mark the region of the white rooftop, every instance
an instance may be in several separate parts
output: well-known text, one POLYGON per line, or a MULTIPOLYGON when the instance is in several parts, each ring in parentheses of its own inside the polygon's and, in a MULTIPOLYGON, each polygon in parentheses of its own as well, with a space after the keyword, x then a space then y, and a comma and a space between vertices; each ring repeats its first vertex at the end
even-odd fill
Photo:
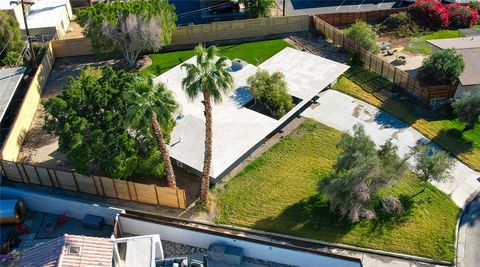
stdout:
MULTIPOLYGON (((32 29, 41 28, 47 28, 56 27, 63 16, 67 10, 67 0, 37 0, 33 6, 32 6, 27 18, 28 27, 32 29)), ((20 28, 25 30, 24 22, 23 20, 19 20, 20 28)))
MULTIPOLYGON (((294 96, 302 99, 301 103, 296 106, 283 117, 277 120, 242 106, 252 98, 247 86, 246 79, 257 71, 257 67, 249 64, 242 69, 231 73, 235 82, 235 89, 223 98, 224 102, 213 105, 213 158, 211 172, 211 177, 215 179, 223 175, 233 164, 295 113, 311 99, 335 80, 348 69, 348 66, 311 54, 290 48, 286 48, 263 63, 258 67, 270 71, 281 71, 286 77, 289 93, 294 96)), ((188 99, 181 86, 182 79, 187 75, 180 65, 155 78, 155 82, 164 82, 170 90, 172 90, 177 101, 181 105, 183 118, 178 119, 171 135, 170 151, 171 157, 199 171, 203 170, 204 138, 204 120, 203 107, 200 97, 192 102, 188 99)), ((195 63, 194 57, 186 62, 195 63)))
POLYGON ((22 67, 18 67, 16 68, 0 69, 0 121, 2 120, 14 95, 21 80, 25 72, 26 68, 22 67))

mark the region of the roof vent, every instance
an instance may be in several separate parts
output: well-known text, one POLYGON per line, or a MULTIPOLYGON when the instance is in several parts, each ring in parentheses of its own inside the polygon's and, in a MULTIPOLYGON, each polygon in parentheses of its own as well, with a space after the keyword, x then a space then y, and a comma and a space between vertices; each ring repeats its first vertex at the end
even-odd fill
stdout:
POLYGON ((79 246, 69 246, 68 249, 68 253, 72 255, 80 255, 81 249, 81 247, 79 246))

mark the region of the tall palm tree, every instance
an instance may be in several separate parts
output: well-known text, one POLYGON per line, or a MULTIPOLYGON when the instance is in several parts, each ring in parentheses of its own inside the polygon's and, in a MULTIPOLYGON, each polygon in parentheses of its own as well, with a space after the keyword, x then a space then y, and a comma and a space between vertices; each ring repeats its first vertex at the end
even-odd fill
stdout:
POLYGON ((160 83, 154 85, 151 77, 137 76, 133 90, 129 90, 128 97, 133 97, 135 105, 130 106, 127 115, 128 126, 145 133, 151 138, 155 137, 163 162, 169 188, 176 188, 176 181, 167 146, 165 142, 164 133, 168 130, 172 129, 175 123, 173 113, 179 108, 173 95, 164 84, 160 83))
POLYGON ((210 172, 212 157, 212 140, 213 136, 212 127, 212 100, 216 103, 222 102, 222 93, 225 93, 233 87, 233 79, 227 69, 227 58, 223 56, 218 56, 218 49, 214 46, 207 48, 200 44, 195 48, 196 58, 196 64, 184 63, 181 67, 186 69, 187 75, 182 82, 182 86, 190 100, 196 99, 199 95, 203 95, 203 99, 205 122, 205 147, 203 173, 201 185, 201 200, 206 201, 208 196, 208 189, 210 172))

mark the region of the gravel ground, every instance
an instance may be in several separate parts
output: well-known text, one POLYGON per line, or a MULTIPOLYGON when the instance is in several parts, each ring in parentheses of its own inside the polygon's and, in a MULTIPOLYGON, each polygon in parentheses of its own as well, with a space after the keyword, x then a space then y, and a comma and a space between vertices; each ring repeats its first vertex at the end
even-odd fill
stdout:
MULTIPOLYGON (((182 256, 196 254, 207 254, 207 249, 195 247, 183 244, 165 240, 161 240, 164 253, 164 257, 167 258, 182 256)), ((243 262, 246 262, 262 266, 275 267, 294 267, 296 266, 282 264, 263 260, 253 258, 245 257, 243 262)))

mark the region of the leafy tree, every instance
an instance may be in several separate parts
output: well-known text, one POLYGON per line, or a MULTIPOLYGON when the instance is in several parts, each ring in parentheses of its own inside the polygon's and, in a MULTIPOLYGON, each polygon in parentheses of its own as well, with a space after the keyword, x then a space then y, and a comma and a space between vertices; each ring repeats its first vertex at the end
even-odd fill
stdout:
POLYGON ((478 18, 478 14, 476 10, 467 6, 465 6, 459 3, 447 4, 446 8, 448 12, 450 21, 449 26, 452 28, 468 28, 476 24, 478 18))
POLYGON ((454 49, 445 49, 434 54, 423 62, 423 66, 418 73, 417 78, 421 84, 426 86, 433 85, 453 85, 457 83, 459 78, 463 71, 465 66, 464 61, 462 55, 457 54, 454 49))
POLYGON ((130 108, 135 104, 133 99, 126 97, 127 92, 137 90, 135 84, 136 74, 119 71, 115 71, 110 67, 98 69, 88 67, 82 70, 78 78, 69 77, 68 81, 63 90, 59 95, 50 98, 44 102, 45 112, 45 128, 48 132, 56 134, 59 138, 59 150, 64 152, 75 169, 81 173, 86 174, 101 172, 112 178, 125 179, 135 173, 148 175, 159 176, 163 175, 163 167, 160 152, 156 149, 155 142, 144 135, 140 135, 133 131, 127 131, 125 127, 127 114, 130 108))
POLYGON ((443 28, 447 28, 449 24, 449 17, 447 9, 443 6, 441 2, 436 0, 417 0, 416 2, 408 7, 408 13, 415 22, 421 26, 427 28, 431 30, 437 30, 443 28))
POLYGON ((2 60, 2 64, 3 64, 9 67, 16 67, 17 65, 21 63, 20 57, 22 56, 21 53, 14 51, 9 51, 6 55, 2 60))
POLYGON ((131 130, 137 131, 137 134, 145 136, 152 140, 156 140, 158 148, 161 154, 169 187, 176 188, 176 181, 167 146, 164 136, 169 134, 175 123, 173 113, 179 108, 172 94, 163 83, 153 84, 152 78, 144 76, 137 76, 134 82, 134 90, 130 90, 126 93, 126 97, 131 99, 133 103, 128 109, 127 118, 127 123, 131 130))
POLYGON ((476 125, 480 123, 480 89, 479 87, 473 95, 467 95, 455 101, 452 105, 453 110, 455 114, 459 119, 461 121, 467 124, 464 130, 473 129, 476 125))
POLYGON ((421 192, 425 191, 426 183, 432 181, 438 182, 442 182, 447 180, 451 178, 450 172, 454 165, 454 160, 450 157, 443 151, 435 151, 423 144, 419 144, 413 149, 412 154, 416 162, 415 168, 415 172, 418 177, 424 182, 424 186, 421 192))
POLYGON ((141 52, 150 51, 156 51, 171 42, 172 35, 176 27, 175 23, 176 17, 174 10, 174 6, 169 4, 167 0, 137 0, 133 1, 116 1, 113 3, 100 3, 82 10, 78 12, 77 19, 80 25, 85 28, 85 33, 87 37, 91 38, 94 50, 98 54, 103 50, 109 50, 113 49, 122 53, 127 62, 129 67, 135 66, 136 60, 141 52))
MULTIPOLYGON (((373 196, 381 189, 394 183, 406 170, 406 165, 405 160, 401 159, 397 154, 397 147, 390 140, 380 147, 380 150, 376 150, 374 142, 368 137, 362 125, 355 124, 353 136, 345 132, 336 146, 343 150, 337 157, 337 163, 335 167, 335 172, 325 179, 320 184, 320 192, 326 195, 329 200, 331 210, 338 211, 341 215, 346 217, 353 222, 357 222, 363 219, 373 219, 376 215, 374 208, 374 200, 373 196)), ((387 204, 391 210, 396 210, 397 202, 387 198, 385 202, 396 202, 391 205, 387 204)))
POLYGON ((244 5, 247 16, 254 18, 269 17, 270 15, 271 9, 275 3, 275 0, 241 0, 241 1, 244 5))
MULTIPOLYGON (((19 25, 15 17, 12 12, 8 12, 6 11, 0 10, 0 25, 2 25, 0 28, 0 60, 3 64, 3 59, 7 56, 9 52, 13 52, 20 53, 24 45, 24 41, 20 30, 19 25)), ((15 61, 19 58, 17 57, 15 61)))
POLYGON ((373 53, 377 53, 379 50, 377 43, 377 36, 375 32, 373 27, 364 21, 358 20, 352 25, 346 29, 346 33, 347 37, 351 38, 363 48, 373 53))
POLYGON ((187 75, 182 82, 182 86, 188 97, 192 100, 202 95, 204 108, 205 122, 205 143, 204 162, 200 196, 201 200, 206 202, 208 198, 208 189, 212 156, 212 141, 213 137, 212 126, 212 100, 216 103, 222 102, 223 94, 230 90, 233 86, 233 79, 231 75, 227 70, 228 66, 227 61, 229 60, 224 56, 219 56, 218 50, 214 45, 206 49, 203 45, 199 45, 195 48, 196 60, 196 64, 185 63, 180 66, 186 69, 187 75))
POLYGON ((264 70, 258 70, 256 73, 247 79, 248 84, 252 93, 256 99, 266 104, 266 105, 270 110, 275 117, 280 118, 290 110, 293 106, 292 101, 292 97, 288 93, 287 85, 285 79, 284 75, 280 72, 275 72, 270 75, 268 71, 264 70))
POLYGON ((398 38, 402 38, 416 36, 420 34, 421 30, 419 26, 415 23, 407 12, 401 12, 399 13, 393 14, 387 17, 379 26, 379 32, 386 33, 392 35, 398 38))

